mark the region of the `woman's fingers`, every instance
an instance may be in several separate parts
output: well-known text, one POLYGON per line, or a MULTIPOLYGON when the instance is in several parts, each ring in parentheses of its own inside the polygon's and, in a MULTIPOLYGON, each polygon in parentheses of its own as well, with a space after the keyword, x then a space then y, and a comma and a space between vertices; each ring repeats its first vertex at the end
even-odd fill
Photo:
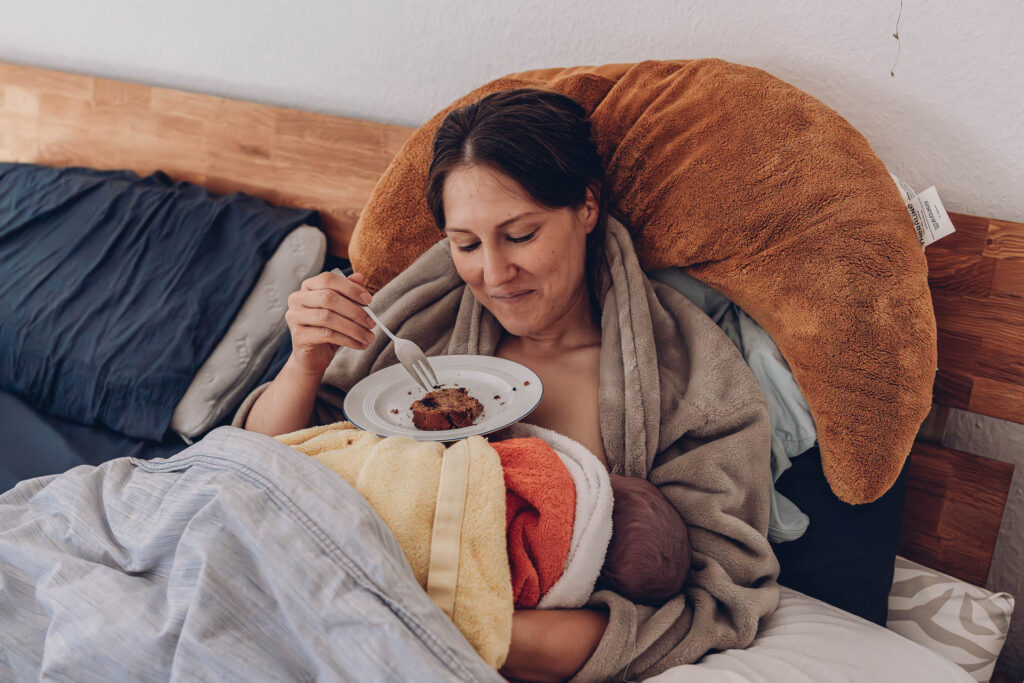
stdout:
POLYGON ((361 284, 364 278, 362 274, 353 273, 349 278, 328 271, 303 281, 302 290, 306 291, 330 289, 335 291, 354 302, 364 305, 369 304, 372 298, 368 290, 361 284), (358 282, 352 279, 356 278, 358 282))
POLYGON ((292 341, 293 351, 289 362, 313 372, 324 373, 340 346, 363 350, 367 348, 374 338, 372 330, 375 324, 362 308, 362 302, 369 302, 371 294, 362 286, 366 279, 360 274, 347 278, 336 273, 326 272, 303 281, 301 288, 288 296, 288 309, 285 315, 292 341))
MULTIPOLYGON (((363 309, 361 305, 331 289, 303 290, 292 293, 289 297, 289 310, 314 309, 320 309, 337 314, 360 325, 367 330, 371 330, 376 324, 363 309)), ((320 321, 312 320, 309 324, 319 324, 320 321)), ((329 318, 324 318, 325 323, 329 318)))
POLYGON ((299 361, 321 371, 329 364, 339 346, 344 346, 356 349, 366 349, 376 336, 371 331, 375 324, 362 308, 362 301, 370 301, 369 292, 361 285, 365 280, 361 274, 354 274, 350 279, 329 271, 304 281, 300 290, 292 293, 288 299, 288 310, 285 315, 292 339, 293 353, 299 361))
MULTIPOLYGON (((296 306, 290 306, 285 318, 290 325, 295 324, 337 332, 358 342, 369 344, 376 337, 370 328, 373 324, 372 320, 360 309, 348 312, 348 316, 339 314, 336 310, 323 306, 312 307, 300 303, 296 306)), ((314 300, 318 299, 318 293, 326 290, 321 290, 312 293, 314 300)), ((347 308, 344 304, 336 302, 330 302, 334 305, 347 308)))
POLYGON ((368 344, 362 341, 328 328, 296 324, 291 328, 292 332, 293 347, 297 348, 306 347, 312 347, 325 344, 329 344, 333 346, 343 346, 361 350, 367 348, 368 344))

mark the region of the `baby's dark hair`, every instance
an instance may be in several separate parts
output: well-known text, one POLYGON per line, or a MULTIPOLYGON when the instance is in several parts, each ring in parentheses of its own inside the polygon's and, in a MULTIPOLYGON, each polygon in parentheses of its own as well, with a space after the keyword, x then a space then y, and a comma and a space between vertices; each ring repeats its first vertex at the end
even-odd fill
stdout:
POLYGON ((686 525, 679 513, 654 484, 642 478, 611 475, 614 500, 612 536, 596 589, 608 588, 636 603, 657 606, 680 593, 688 575, 690 564, 690 549, 686 525))

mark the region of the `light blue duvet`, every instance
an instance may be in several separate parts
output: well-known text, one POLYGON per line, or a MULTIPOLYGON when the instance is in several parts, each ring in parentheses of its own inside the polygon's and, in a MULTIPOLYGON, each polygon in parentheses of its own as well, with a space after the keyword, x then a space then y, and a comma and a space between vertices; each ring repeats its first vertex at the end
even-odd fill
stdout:
POLYGON ((217 680, 501 681, 418 585, 393 535, 356 490, 321 464, 265 436, 223 426, 172 458, 144 461, 127 457, 23 482, 0 497, 0 681, 49 678, 78 681, 217 680))

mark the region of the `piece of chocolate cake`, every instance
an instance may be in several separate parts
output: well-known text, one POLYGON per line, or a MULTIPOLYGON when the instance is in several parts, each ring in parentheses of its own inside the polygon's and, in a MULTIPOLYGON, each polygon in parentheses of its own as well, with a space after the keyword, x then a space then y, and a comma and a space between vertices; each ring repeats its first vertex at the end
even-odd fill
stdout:
POLYGON ((423 398, 412 403, 413 422, 417 429, 428 431, 448 430, 470 426, 483 411, 483 405, 468 393, 464 387, 437 389, 426 394, 423 398))

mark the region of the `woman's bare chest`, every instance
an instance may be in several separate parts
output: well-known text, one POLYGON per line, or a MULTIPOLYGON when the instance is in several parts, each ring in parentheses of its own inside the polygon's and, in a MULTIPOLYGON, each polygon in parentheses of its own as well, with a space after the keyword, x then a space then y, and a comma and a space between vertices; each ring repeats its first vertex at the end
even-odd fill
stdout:
POLYGON ((540 404, 524 421, 556 431, 577 441, 594 453, 607 468, 607 464, 601 436, 599 414, 599 366, 600 346, 575 350, 557 357, 545 358, 527 358, 510 349, 499 347, 497 355, 526 365, 541 378, 545 391, 540 404))

